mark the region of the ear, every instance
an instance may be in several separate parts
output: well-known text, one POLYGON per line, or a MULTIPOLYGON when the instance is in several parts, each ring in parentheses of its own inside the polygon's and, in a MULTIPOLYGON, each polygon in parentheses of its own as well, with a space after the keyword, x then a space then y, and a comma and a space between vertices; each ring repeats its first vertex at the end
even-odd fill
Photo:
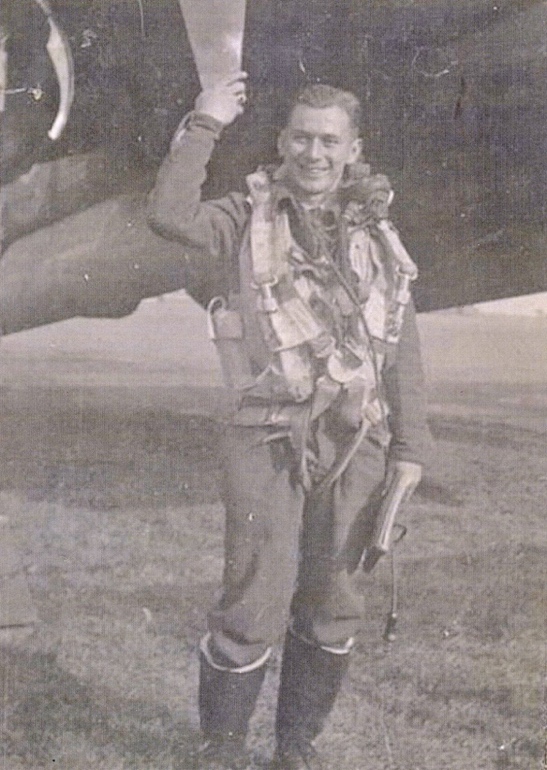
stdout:
POLYGON ((280 157, 284 159, 286 153, 287 129, 282 129, 279 134, 277 140, 277 150, 280 157))
POLYGON ((363 143, 361 138, 355 138, 350 149, 349 158, 346 165, 351 165, 355 163, 361 156, 363 143))

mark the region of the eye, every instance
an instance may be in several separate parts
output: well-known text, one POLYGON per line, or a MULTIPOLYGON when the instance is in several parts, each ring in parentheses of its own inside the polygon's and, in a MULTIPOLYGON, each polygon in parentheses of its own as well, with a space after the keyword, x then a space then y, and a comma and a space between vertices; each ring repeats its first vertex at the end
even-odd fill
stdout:
POLYGON ((339 140, 335 137, 324 137, 323 142, 324 146, 329 147, 333 147, 338 145, 339 144, 339 140))

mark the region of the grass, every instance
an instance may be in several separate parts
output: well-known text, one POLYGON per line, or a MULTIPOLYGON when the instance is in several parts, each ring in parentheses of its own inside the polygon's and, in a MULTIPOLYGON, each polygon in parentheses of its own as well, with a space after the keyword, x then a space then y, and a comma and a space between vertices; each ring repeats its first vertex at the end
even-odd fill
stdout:
MULTIPOLYGON (((28 399, 4 389, 3 443, 0 449, 0 506, 21 541, 24 563, 41 622, 33 638, 0 651, 0 770, 187 770, 185 757, 197 741, 197 646, 222 570, 222 510, 216 495, 215 429, 207 419, 138 408, 89 404, 69 391, 28 391, 28 399)), ((540 770, 543 757, 543 678, 546 671, 545 584, 547 557, 544 517, 547 484, 545 434, 462 414, 437 413, 431 420, 437 448, 427 478, 404 516, 410 532, 399 549, 400 615, 397 640, 390 645, 381 639, 389 603, 390 571, 387 559, 370 575, 359 578, 368 603, 368 622, 355 653, 350 677, 319 745, 339 770, 540 770)), ((251 743, 258 768, 263 768, 273 748, 273 714, 279 659, 276 651, 252 725, 251 743)))

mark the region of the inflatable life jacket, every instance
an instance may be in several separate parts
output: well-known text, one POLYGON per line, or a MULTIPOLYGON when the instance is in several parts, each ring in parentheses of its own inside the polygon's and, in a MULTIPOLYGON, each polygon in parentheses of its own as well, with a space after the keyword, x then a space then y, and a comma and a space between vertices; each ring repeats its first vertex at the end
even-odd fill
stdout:
MULTIPOLYGON (((341 213, 341 248, 349 265, 353 280, 349 283, 330 256, 324 253, 314 264, 293 236, 286 207, 280 207, 272 192, 276 186, 266 171, 260 170, 247 178, 251 215, 239 254, 240 292, 212 299, 208 308, 209 333, 216 344, 226 384, 238 393, 241 404, 312 404, 312 419, 328 407, 342 391, 353 394, 352 402, 358 404, 356 422, 377 404, 381 390, 379 381, 386 354, 398 344, 404 311, 410 297, 410 284, 417 276, 417 270, 389 220, 378 216, 371 201, 363 195, 364 184, 360 186, 362 200, 350 199, 341 213), (328 307, 334 308, 345 324, 343 334, 329 318, 328 307)), ((370 180, 387 178, 369 176, 369 192, 378 193, 378 185, 370 184, 370 180)), ((384 208, 387 212, 389 192, 383 182, 384 208)))

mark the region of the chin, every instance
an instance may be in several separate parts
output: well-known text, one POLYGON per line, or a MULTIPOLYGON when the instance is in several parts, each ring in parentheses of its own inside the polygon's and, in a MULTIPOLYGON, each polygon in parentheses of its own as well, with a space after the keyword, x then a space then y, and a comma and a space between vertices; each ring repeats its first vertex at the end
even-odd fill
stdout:
POLYGON ((303 193, 310 195, 310 194, 315 195, 325 194, 329 192, 331 188, 331 185, 324 182, 306 180, 304 181, 298 180, 295 185, 297 190, 303 193))

